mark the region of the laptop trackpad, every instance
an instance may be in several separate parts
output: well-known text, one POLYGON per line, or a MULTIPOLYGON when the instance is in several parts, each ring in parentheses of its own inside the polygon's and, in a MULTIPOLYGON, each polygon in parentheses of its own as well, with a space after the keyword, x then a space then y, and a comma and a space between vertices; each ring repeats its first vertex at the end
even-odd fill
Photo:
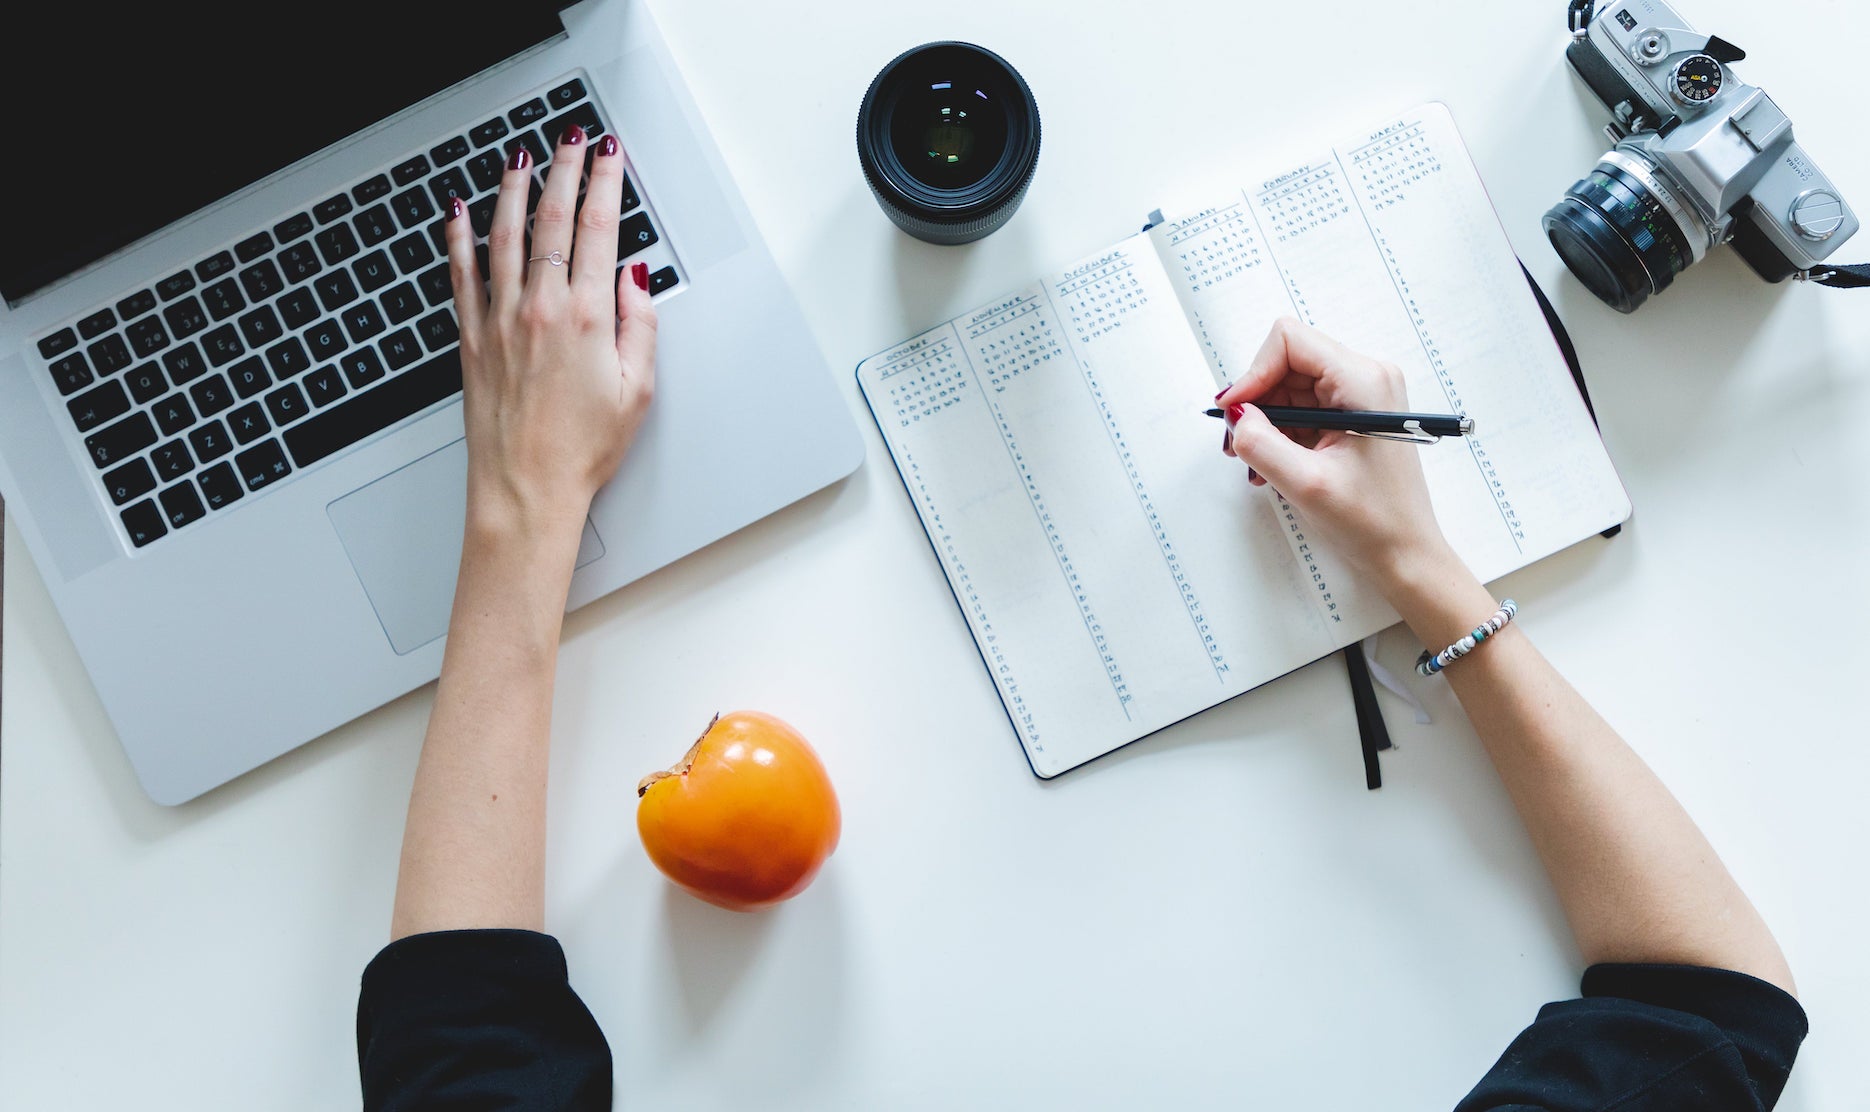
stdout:
MULTIPOLYGON (((465 526, 465 479, 468 456, 463 438, 328 504, 328 514, 367 596, 396 654, 405 654, 445 634, 450 616, 465 526)), ((587 517, 575 563, 580 569, 603 555, 603 544, 587 517)))

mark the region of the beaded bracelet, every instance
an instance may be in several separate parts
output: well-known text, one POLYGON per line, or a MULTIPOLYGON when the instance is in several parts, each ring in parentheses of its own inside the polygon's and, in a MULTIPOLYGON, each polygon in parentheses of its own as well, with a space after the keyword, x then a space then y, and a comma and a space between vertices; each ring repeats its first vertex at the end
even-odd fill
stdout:
POLYGON ((1441 671, 1449 664, 1473 651, 1478 645, 1496 634, 1515 618, 1518 606, 1514 600, 1508 599, 1503 601, 1499 610, 1484 623, 1465 636, 1437 654, 1432 654, 1425 650, 1417 660, 1417 671, 1421 676, 1431 676, 1441 671))

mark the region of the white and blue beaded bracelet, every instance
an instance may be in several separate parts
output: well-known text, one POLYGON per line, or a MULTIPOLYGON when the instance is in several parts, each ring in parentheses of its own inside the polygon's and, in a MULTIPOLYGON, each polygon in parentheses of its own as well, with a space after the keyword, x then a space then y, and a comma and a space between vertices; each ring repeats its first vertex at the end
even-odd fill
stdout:
POLYGON ((1503 600, 1499 610, 1485 622, 1470 633, 1438 653, 1432 654, 1425 650, 1417 660, 1417 672, 1423 676, 1431 676, 1443 670, 1447 665, 1471 652, 1480 644, 1497 633, 1513 620, 1517 612, 1517 604, 1513 599, 1503 600))

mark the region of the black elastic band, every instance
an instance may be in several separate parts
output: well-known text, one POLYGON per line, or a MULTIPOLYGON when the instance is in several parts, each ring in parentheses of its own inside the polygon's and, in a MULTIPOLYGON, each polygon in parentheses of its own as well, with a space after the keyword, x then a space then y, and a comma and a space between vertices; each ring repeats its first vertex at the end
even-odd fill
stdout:
POLYGON ((1372 677, 1360 643, 1353 643, 1342 650, 1350 680, 1354 707, 1356 714, 1368 790, 1377 790, 1382 784, 1378 752, 1392 747, 1376 696, 1372 677))

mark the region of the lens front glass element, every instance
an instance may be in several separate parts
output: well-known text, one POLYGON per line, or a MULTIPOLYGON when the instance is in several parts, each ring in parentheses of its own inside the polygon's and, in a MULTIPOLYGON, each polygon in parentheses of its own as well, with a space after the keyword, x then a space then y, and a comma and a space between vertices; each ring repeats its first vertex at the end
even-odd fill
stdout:
POLYGON ((962 189, 975 184, 995 168, 1005 150, 1008 132, 1006 110, 985 82, 961 80, 961 75, 941 75, 905 90, 891 117, 891 142, 898 160, 905 171, 932 189, 962 189))

